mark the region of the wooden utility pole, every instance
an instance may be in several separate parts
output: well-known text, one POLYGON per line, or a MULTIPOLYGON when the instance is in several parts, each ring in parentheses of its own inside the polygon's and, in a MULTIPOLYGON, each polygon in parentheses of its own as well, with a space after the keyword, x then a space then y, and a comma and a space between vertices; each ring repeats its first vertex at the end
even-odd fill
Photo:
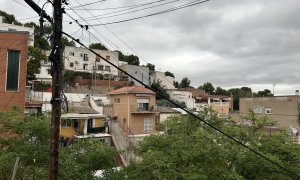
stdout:
POLYGON ((53 3, 54 8, 53 15, 54 22, 53 25, 53 48, 49 57, 49 58, 53 65, 52 70, 52 98, 51 102, 52 104, 51 127, 50 147, 49 162, 49 173, 48 180, 58 180, 58 161, 59 135, 60 124, 61 112, 61 107, 62 99, 61 95, 62 89, 62 54, 61 50, 62 46, 61 41, 62 33, 62 13, 63 15, 62 6, 62 0, 54 0, 53 3))

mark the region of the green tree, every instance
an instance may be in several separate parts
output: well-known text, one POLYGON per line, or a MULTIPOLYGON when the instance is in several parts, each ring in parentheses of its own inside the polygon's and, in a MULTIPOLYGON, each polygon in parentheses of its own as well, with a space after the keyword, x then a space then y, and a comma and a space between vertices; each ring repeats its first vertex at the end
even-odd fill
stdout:
POLYGON ((202 89, 203 90, 207 93, 211 95, 213 95, 215 90, 214 86, 209 82, 204 83, 202 86, 197 87, 199 88, 197 89, 202 89))
POLYGON ((89 48, 103 50, 108 50, 103 44, 99 43, 93 43, 89 45, 89 48))
MULTIPOLYGON (((164 126, 166 127, 163 134, 150 136, 141 141, 138 147, 138 152, 141 157, 139 162, 135 162, 124 168, 120 172, 108 173, 106 177, 108 179, 146 179, 295 179, 296 177, 286 172, 240 145, 222 135, 193 117, 189 116, 175 116, 165 121, 164 126)), ((283 132, 279 132, 273 135, 263 132, 261 128, 274 123, 267 117, 256 117, 252 112, 246 118, 252 122, 252 126, 248 127, 234 126, 229 126, 232 122, 227 119, 222 119, 213 115, 209 117, 205 114, 199 114, 199 116, 228 134, 229 134, 235 139, 258 151, 274 161, 280 164, 296 174, 300 175, 300 167, 299 163, 300 151, 300 145, 291 143, 287 134, 283 132)))
POLYGON ((165 76, 169 76, 175 78, 174 74, 168 71, 166 71, 165 74, 165 76))
POLYGON ((229 95, 228 91, 220 87, 218 87, 215 89, 215 93, 213 94, 218 95, 224 95, 228 96, 229 95))
POLYGON ((42 53, 40 49, 29 46, 28 49, 28 56, 29 58, 27 62, 27 82, 36 79, 35 74, 39 74, 40 73, 41 61, 46 60, 46 58, 45 54, 42 53))
POLYGON ((3 18, 3 22, 6 23, 12 24, 13 23, 17 25, 21 25, 21 23, 16 20, 14 15, 13 14, 9 14, 4 11, 1 11, 0 9, 0 16, 4 17, 3 18))
POLYGON ((173 84, 175 88, 179 88, 179 82, 177 81, 173 81, 173 84))
POLYGON ((61 42, 62 40, 62 45, 63 47, 67 46, 76 47, 76 45, 74 41, 73 40, 69 40, 67 37, 63 36, 62 37, 61 42))
POLYGON ((154 70, 155 72, 155 65, 150 63, 148 63, 147 62, 146 67, 150 68, 148 69, 153 72, 154 70))
POLYGON ((139 58, 139 57, 132 54, 131 55, 125 56, 125 60, 128 64, 133 65, 137 65, 138 67, 140 63, 139 58))
POLYGON ((265 97, 274 96, 269 89, 264 89, 263 91, 259 91, 256 93, 254 93, 254 96, 257 97, 265 97))
POLYGON ((186 77, 184 77, 181 81, 179 85, 180 88, 185 88, 190 86, 190 82, 192 82, 186 77))
MULTIPOLYGON (((10 112, 0 112, 0 179, 10 179, 15 161, 17 157, 20 157, 20 162, 17 170, 16 179, 46 179, 48 175, 49 138, 50 136, 50 118, 45 116, 38 117, 32 116, 24 116, 19 110, 15 109, 10 112)), ((59 174, 62 179, 83 179, 91 179, 95 171, 99 169, 104 169, 111 168, 115 166, 114 160, 115 152, 112 148, 98 140, 89 139, 76 141, 69 147, 60 149, 59 162, 59 174)))
MULTIPOLYGON (((164 98, 168 98, 169 100, 170 96, 167 92, 164 86, 161 85, 161 81, 158 81, 153 83, 149 86, 159 92, 159 94, 161 94, 164 98)), ((159 99, 163 99, 161 96, 157 95, 156 98, 159 99)))
POLYGON ((34 42, 34 47, 43 50, 50 50, 50 44, 47 38, 51 36, 52 34, 52 26, 50 25, 44 25, 43 28, 43 35, 41 35, 41 33, 40 26, 33 22, 29 22, 24 24, 25 27, 29 27, 34 28, 34 37, 35 35, 34 42))

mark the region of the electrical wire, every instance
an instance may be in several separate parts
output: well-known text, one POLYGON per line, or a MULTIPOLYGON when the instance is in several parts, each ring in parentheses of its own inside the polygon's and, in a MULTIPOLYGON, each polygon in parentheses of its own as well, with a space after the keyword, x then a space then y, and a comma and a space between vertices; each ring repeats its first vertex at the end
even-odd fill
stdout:
POLYGON ((86 6, 98 3, 106 1, 107 0, 101 0, 97 1, 85 4, 78 6, 71 7, 74 8, 82 7, 86 6))
MULTIPOLYGON (((139 8, 141 6, 137 7, 134 7, 126 9, 115 11, 111 12, 98 15, 94 16, 86 17, 84 19, 89 21, 92 20, 96 19, 96 17, 102 17, 107 15, 112 15, 107 17, 111 17, 127 14, 140 11, 147 9, 148 9, 161 6, 172 3, 176 1, 181 1, 179 0, 174 0, 170 2, 167 2, 156 5, 136 10, 123 13, 120 13, 118 12, 122 12, 127 11, 133 9, 139 8), (113 15, 110 14, 117 14, 115 13, 119 13, 120 14, 115 15, 113 15)), ((167 0, 161 0, 153 2, 154 3, 166 1, 167 0)))
POLYGON ((201 1, 197 0, 195 1, 178 6, 176 6, 176 7, 165 10, 150 14, 142 16, 140 16, 132 18, 122 20, 110 22, 98 24, 93 24, 90 26, 99 26, 115 24, 120 23, 136 20, 144 18, 153 16, 167 13, 171 12, 185 8, 193 6, 204 3, 209 1, 211 0, 205 0, 201 1))
POLYGON ((83 47, 85 48, 97 56, 116 68, 120 71, 129 76, 147 88, 151 90, 164 99, 168 101, 174 105, 178 107, 184 111, 191 116, 199 120, 214 130, 220 133, 231 140, 245 148, 257 155, 273 164, 289 173, 294 176, 298 178, 296 179, 300 178, 300 176, 299 176, 293 172, 281 165, 264 155, 248 146, 236 139, 230 135, 223 131, 206 121, 207 120, 202 119, 193 113, 181 107, 180 105, 173 101, 167 98, 159 92, 156 90, 150 87, 141 81, 127 73, 127 72, 115 65, 105 58, 101 56, 93 50, 89 48, 78 40, 79 39, 76 39, 70 35, 64 32, 61 33, 75 41, 83 47))

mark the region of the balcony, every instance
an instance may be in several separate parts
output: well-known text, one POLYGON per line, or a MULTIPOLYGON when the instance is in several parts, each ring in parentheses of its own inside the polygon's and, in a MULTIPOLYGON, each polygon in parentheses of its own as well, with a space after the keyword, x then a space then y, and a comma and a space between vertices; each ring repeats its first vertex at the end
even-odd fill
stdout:
POLYGON ((89 128, 87 129, 87 133, 95 133, 93 134, 98 133, 104 133, 105 131, 105 127, 99 127, 95 128, 89 128))
POLYGON ((156 106, 152 106, 148 107, 150 106, 138 107, 135 105, 131 105, 131 113, 136 114, 143 114, 156 113, 157 108, 156 106))

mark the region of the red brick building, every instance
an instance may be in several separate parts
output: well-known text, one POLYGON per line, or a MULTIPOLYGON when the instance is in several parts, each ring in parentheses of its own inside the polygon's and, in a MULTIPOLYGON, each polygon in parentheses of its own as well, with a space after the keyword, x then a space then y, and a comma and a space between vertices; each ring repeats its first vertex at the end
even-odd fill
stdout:
POLYGON ((18 107, 24 113, 25 103, 26 76, 27 69, 28 51, 28 32, 16 31, 0 31, 0 111, 7 111, 11 110, 11 107, 14 106, 18 107))

